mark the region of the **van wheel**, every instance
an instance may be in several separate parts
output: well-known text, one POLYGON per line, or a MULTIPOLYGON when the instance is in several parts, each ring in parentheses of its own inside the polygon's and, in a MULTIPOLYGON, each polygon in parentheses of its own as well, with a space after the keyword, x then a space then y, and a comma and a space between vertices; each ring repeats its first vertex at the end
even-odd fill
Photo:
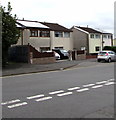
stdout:
POLYGON ((109 64, 111 62, 111 58, 109 58, 108 60, 109 64))

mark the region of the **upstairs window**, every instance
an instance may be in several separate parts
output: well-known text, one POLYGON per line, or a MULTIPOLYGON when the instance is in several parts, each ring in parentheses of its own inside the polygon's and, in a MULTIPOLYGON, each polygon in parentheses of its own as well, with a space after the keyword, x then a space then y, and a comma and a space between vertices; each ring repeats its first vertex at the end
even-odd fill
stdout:
POLYGON ((30 30, 30 37, 38 37, 38 30, 30 30))
POLYGON ((40 31, 40 37, 50 37, 50 31, 40 31))
POLYGON ((107 35, 103 35, 103 38, 106 39, 107 39, 107 35))
POLYGON ((108 39, 111 39, 111 35, 108 35, 108 39))
POLYGON ((91 33, 90 38, 94 38, 94 34, 92 34, 91 33))
POLYGON ((111 35, 103 35, 103 38, 106 39, 111 39, 111 35))
POLYGON ((70 36, 70 32, 64 32, 64 36, 65 38, 69 38, 70 36))
POLYGON ((63 32, 55 32, 55 37, 63 37, 63 32))
POLYGON ((101 35, 97 34, 94 36, 98 39, 101 37, 99 36, 101 35))

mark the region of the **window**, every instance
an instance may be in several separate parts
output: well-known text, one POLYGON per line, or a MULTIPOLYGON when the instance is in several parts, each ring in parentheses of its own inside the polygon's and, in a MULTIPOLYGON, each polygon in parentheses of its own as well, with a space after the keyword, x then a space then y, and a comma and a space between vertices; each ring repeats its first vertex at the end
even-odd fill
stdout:
POLYGON ((55 32, 55 37, 63 37, 63 32, 55 32))
POLYGON ((50 31, 40 31, 40 37, 50 37, 50 31))
POLYGON ((90 38, 94 38, 94 34, 92 34, 91 33, 90 38))
POLYGON ((103 38, 106 39, 107 39, 107 35, 103 35, 103 38))
POLYGON ((100 47, 98 46, 96 46, 95 49, 96 51, 100 51, 100 47))
POLYGON ((38 30, 30 30, 30 36, 33 37, 38 37, 38 30))
POLYGON ((86 50, 86 47, 81 47, 81 50, 86 50))
POLYGON ((68 32, 64 32, 64 37, 69 38, 70 37, 70 33, 68 32))
POLYGON ((111 35, 108 35, 108 39, 111 39, 111 35))
POLYGON ((100 37, 100 35, 96 34, 95 36, 98 40, 100 37))

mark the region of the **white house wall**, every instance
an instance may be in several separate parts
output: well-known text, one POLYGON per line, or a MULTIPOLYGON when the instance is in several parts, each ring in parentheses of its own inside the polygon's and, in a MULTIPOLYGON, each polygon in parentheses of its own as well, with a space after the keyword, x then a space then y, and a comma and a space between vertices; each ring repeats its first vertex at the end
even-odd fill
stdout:
POLYGON ((38 37, 30 37, 29 42, 29 44, 36 48, 39 52, 40 51, 40 47, 50 47, 50 38, 46 38, 38 37))
POLYGON ((87 50, 87 38, 88 34, 78 29, 73 28, 72 31, 73 29, 73 34, 72 32, 73 38, 73 49, 80 50, 81 50, 81 47, 85 47, 87 50))
POLYGON ((103 42, 103 46, 112 46, 111 39, 103 39, 104 43, 103 42))
POLYGON ((72 48, 73 41, 72 43, 72 33, 70 33, 70 37, 69 38, 59 37, 55 37, 54 35, 54 31, 50 31, 50 37, 30 37, 30 31, 29 29, 25 29, 23 32, 23 39, 20 37, 16 45, 23 45, 21 44, 25 45, 28 45, 28 43, 34 47, 39 51, 40 51, 40 47, 50 47, 52 49, 56 47, 62 47, 67 50, 72 50, 73 46, 72 48))
POLYGON ((96 49, 96 47, 100 47, 100 50, 102 50, 102 34, 100 39, 98 39, 92 38, 94 39, 90 38, 90 35, 89 38, 89 53, 98 53, 100 51, 96 51, 95 47, 96 49))
POLYGON ((114 39, 113 42, 113 46, 116 46, 116 39, 114 39))
POLYGON ((69 38, 61 37, 55 37, 54 35, 54 31, 51 31, 50 35, 51 37, 51 49, 54 49, 56 47, 62 47, 66 50, 72 50, 73 46, 71 45, 73 44, 72 37, 72 33, 70 33, 70 37, 69 38))

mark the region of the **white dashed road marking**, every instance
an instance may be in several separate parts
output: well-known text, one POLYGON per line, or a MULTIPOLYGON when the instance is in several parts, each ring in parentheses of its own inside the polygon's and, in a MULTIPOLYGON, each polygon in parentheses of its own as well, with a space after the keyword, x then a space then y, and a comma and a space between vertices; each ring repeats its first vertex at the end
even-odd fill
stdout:
POLYGON ((53 95, 56 94, 64 92, 64 90, 60 90, 58 91, 50 92, 49 94, 53 95))
POLYGON ((90 87, 96 84, 86 84, 88 85, 83 85, 83 87, 90 87))
POLYGON ((67 92, 65 93, 59 94, 56 96, 64 96, 69 95, 74 93, 70 92, 67 92))
POLYGON ((109 81, 99 81, 101 82, 96 82, 96 84, 102 84, 107 82, 109 81))
POLYGON ((110 79, 107 81, 114 81, 116 79, 110 79))
MULTIPOLYGON (((72 90, 76 90, 78 92, 82 92, 87 91, 91 88, 87 88, 90 87, 96 89, 96 88, 100 88, 101 87, 115 84, 115 83, 114 79, 108 79, 110 80, 106 80, 97 82, 94 84, 90 83, 90 84, 81 85, 83 86, 83 88, 77 87, 68 88, 67 90, 69 90, 69 92, 64 92, 64 90, 60 90, 51 92, 48 93, 51 95, 55 95, 56 94, 58 96, 64 96, 73 94, 74 93, 70 91, 72 90)), ((29 104, 26 102, 18 103, 22 101, 18 99, 16 99, 14 100, 3 102, 2 101, 1 105, 8 105, 8 106, 7 107, 11 109, 12 108, 23 106, 29 104), (11 104, 13 105, 9 105, 7 104, 11 104)), ((46 95, 42 94, 40 94, 38 95, 30 96, 26 97, 26 99, 31 100, 32 99, 36 99, 34 100, 38 102, 48 100, 53 98, 51 96, 45 97, 44 96, 46 95)))
POLYGON ((112 85, 116 83, 114 82, 109 82, 104 85, 112 85))
POLYGON ((93 88, 99 88, 104 86, 102 85, 97 85, 95 86, 91 87, 93 88))
POLYGON ((80 87, 74 87, 72 88, 67 89, 69 90, 73 90, 80 89, 80 87))
POLYGON ((1 103, 1 105, 5 105, 13 103, 20 102, 20 100, 18 99, 14 100, 13 100, 1 103))
POLYGON ((23 103, 14 104, 7 107, 11 109, 12 108, 18 107, 22 106, 27 105, 27 102, 23 102, 23 103))
POLYGON ((77 92, 81 92, 89 90, 89 88, 82 88, 84 89, 77 90, 77 92))
POLYGON ((42 94, 40 95, 38 95, 27 97, 27 99, 32 99, 40 97, 41 97, 45 96, 42 94))
POLYGON ((48 100, 53 98, 51 97, 43 97, 45 98, 36 99, 35 101, 40 102, 38 101, 43 101, 48 100))

